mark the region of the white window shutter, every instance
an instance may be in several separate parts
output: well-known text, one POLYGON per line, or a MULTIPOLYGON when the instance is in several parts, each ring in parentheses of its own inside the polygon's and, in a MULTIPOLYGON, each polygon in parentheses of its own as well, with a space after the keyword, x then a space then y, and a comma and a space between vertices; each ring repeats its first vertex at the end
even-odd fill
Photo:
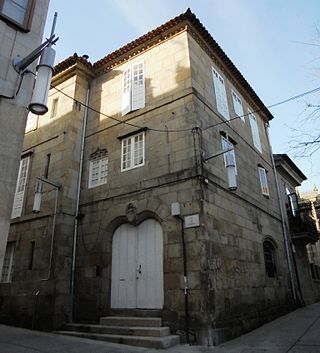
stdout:
POLYGON ((131 83, 132 85, 131 78, 131 67, 129 67, 123 72, 122 91, 122 116, 123 116, 132 110, 131 107, 131 83))
POLYGON ((261 189, 263 195, 269 195, 269 190, 266 171, 264 168, 260 167, 258 167, 259 176, 261 189))
POLYGON ((223 115, 224 118, 228 120, 230 119, 226 91, 225 87, 224 80, 218 72, 212 67, 212 73, 215 91, 217 104, 217 109, 219 113, 223 115))
POLYGON ((227 155, 230 155, 235 164, 235 175, 238 175, 237 170, 236 160, 235 155, 234 147, 233 143, 229 141, 226 137, 222 136, 221 135, 222 141, 222 149, 234 148, 233 149, 233 150, 223 154, 224 162, 226 168, 227 164, 227 155))
POLYGON ((261 154, 262 152, 262 148, 260 138, 259 131, 255 115, 253 114, 249 111, 250 126, 251 126, 252 135, 254 146, 258 149, 261 154))
POLYGON ((132 110, 136 110, 145 107, 145 81, 144 68, 144 64, 145 63, 142 62, 132 65, 132 110))
POLYGON ((20 162, 20 166, 19 171, 16 188, 14 199, 12 212, 11 217, 13 219, 21 216, 22 212, 24 197, 26 187, 28 172, 30 156, 25 158, 23 158, 20 162))

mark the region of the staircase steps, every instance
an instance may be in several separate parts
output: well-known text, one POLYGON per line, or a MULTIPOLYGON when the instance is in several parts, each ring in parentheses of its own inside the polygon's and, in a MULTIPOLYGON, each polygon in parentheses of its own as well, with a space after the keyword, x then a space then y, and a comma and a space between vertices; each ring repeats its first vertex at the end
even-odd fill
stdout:
POLYGON ((128 345, 152 348, 164 349, 179 344, 180 340, 180 337, 176 335, 170 335, 170 331, 169 327, 162 327, 162 319, 158 317, 143 317, 121 316, 100 317, 100 324, 68 324, 64 326, 63 330, 55 333, 71 336, 125 344, 128 345))

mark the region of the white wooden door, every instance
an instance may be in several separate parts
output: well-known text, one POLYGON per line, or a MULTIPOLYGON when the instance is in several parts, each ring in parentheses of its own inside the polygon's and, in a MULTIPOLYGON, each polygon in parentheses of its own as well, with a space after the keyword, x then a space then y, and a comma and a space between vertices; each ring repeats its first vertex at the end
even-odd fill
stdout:
POLYGON ((152 219, 145 221, 136 227, 126 224, 119 227, 114 233, 112 249, 112 271, 111 308, 130 308, 153 309, 160 309, 163 305, 163 239, 162 230, 160 224, 152 219))

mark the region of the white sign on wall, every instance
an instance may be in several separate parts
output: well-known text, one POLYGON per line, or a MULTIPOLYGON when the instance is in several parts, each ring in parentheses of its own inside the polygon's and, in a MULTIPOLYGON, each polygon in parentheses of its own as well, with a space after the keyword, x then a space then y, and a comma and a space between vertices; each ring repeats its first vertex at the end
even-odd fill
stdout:
POLYGON ((184 218, 184 222, 185 228, 199 227, 200 225, 199 218, 199 214, 195 214, 193 215, 185 216, 184 218))

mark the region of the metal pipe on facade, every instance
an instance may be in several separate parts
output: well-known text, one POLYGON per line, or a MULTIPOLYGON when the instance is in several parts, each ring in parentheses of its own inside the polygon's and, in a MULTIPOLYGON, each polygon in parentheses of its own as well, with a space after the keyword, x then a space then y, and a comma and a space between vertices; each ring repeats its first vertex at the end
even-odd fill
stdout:
POLYGON ((76 252, 78 232, 79 207, 82 176, 83 162, 84 153, 85 137, 86 128, 88 115, 88 108, 90 89, 90 83, 87 88, 85 108, 84 112, 82 130, 81 135, 80 158, 78 179, 77 186, 76 203, 75 218, 73 238, 72 252, 71 263, 70 288, 70 321, 73 322, 74 320, 74 302, 75 272, 76 252))
POLYGON ((289 243, 289 236, 287 230, 285 216, 280 190, 279 182, 274 160, 273 156, 272 147, 270 141, 268 127, 268 125, 265 126, 267 138, 270 149, 270 155, 272 166, 273 171, 275 178, 276 188, 279 205, 280 209, 281 221, 282 228, 286 254, 290 279, 291 284, 293 293, 293 297, 296 302, 297 299, 296 286, 293 273, 292 256, 291 258, 289 243))

